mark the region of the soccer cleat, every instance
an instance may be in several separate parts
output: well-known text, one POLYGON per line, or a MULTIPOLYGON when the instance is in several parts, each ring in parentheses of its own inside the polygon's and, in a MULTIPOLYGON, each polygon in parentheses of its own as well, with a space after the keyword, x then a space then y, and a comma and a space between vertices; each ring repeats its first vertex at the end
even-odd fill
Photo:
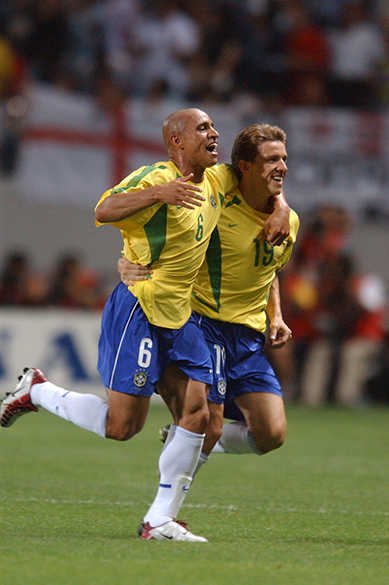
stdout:
POLYGON ((162 442, 165 443, 167 439, 171 425, 172 424, 168 424, 167 426, 160 429, 159 430, 159 437, 162 442))
POLYGON ((14 391, 6 394, 6 398, 2 402, 0 412, 0 425, 3 427, 8 427, 13 424, 17 417, 33 411, 37 412, 38 408, 32 404, 30 397, 30 389, 34 384, 48 381, 45 376, 39 369, 33 368, 24 368, 24 374, 18 378, 19 380, 14 391))
MULTIPOLYGON (((142 539, 151 540, 153 539, 160 540, 185 541, 190 542, 208 542, 207 538, 195 535, 188 530, 185 523, 181 521, 170 521, 160 526, 153 528, 147 523, 143 523, 143 528, 140 536, 142 539)), ((142 524, 141 522, 139 529, 141 528, 142 524)))
POLYGON ((139 536, 141 537, 142 535, 145 524, 145 523, 142 519, 141 522, 139 524, 138 529, 137 531, 139 536))

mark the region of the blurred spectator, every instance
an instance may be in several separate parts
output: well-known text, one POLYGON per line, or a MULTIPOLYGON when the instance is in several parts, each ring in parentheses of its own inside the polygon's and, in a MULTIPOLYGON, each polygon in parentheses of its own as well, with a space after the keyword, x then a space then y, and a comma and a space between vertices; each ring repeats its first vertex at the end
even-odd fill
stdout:
POLYGON ((148 9, 144 14, 137 27, 138 47, 141 52, 138 60, 139 70, 137 85, 139 95, 143 97, 159 97, 166 96, 181 99, 187 95, 189 87, 189 62, 198 51, 200 42, 200 32, 196 21, 188 12, 184 10, 179 0, 166 0, 162 2, 155 0, 148 2, 148 9))
POLYGON ((284 7, 288 12, 288 20, 289 26, 284 39, 284 49, 286 57, 286 67, 285 76, 287 80, 284 93, 285 103, 295 105, 311 105, 320 106, 328 104, 328 93, 327 89, 329 64, 329 46, 324 32, 314 22, 308 9, 304 4, 303 0, 289 0, 284 7))
POLYGON ((344 8, 340 26, 329 33, 329 39, 331 50, 331 103, 338 106, 371 107, 375 102, 375 75, 378 64, 384 60, 386 53, 385 41, 382 32, 377 24, 372 19, 368 18, 365 5, 362 0, 356 0, 347 2, 344 8))
POLYGON ((373 375, 367 379, 364 388, 364 396, 368 403, 388 405, 389 403, 389 333, 386 333, 384 340, 381 346, 381 350, 375 362, 375 371, 373 375))
POLYGON ((304 0, 306 5, 310 10, 317 24, 324 29, 334 26, 338 23, 345 4, 351 0, 304 0))
POLYGON ((29 7, 32 15, 32 24, 33 34, 31 34, 28 45, 29 58, 32 65, 35 77, 40 81, 54 83, 61 75, 63 64, 63 57, 70 41, 69 24, 68 20, 69 12, 69 8, 66 2, 59 2, 56 0, 34 0, 29 7))
POLYGON ((23 306, 30 307, 40 305, 44 297, 45 291, 45 280, 32 270, 28 256, 23 252, 16 251, 11 253, 6 257, 4 267, 0 275, 0 306, 23 306))
POLYGON ((199 33, 199 44, 196 52, 189 61, 189 87, 186 95, 190 100, 213 101, 229 101, 236 91, 235 82, 235 71, 241 55, 241 44, 239 40, 242 27, 244 28, 246 20, 246 13, 241 10, 239 22, 234 21, 233 14, 224 3, 220 2, 211 3, 206 0, 200 0, 194 4, 189 1, 185 2, 188 11, 197 24, 199 33))
POLYGON ((76 0, 68 18, 70 38, 68 46, 63 60, 66 70, 70 74, 76 89, 94 93, 96 88, 95 79, 101 77, 100 68, 106 70, 106 75, 117 88, 128 95, 133 93, 138 73, 137 68, 137 30, 140 24, 140 18, 141 14, 138 0, 76 0))
POLYGON ((9 66, 9 45, 16 49, 20 64, 24 64, 33 79, 71 90, 79 90, 94 95, 102 79, 123 95, 157 99, 164 97, 182 100, 232 101, 247 93, 268 103, 280 103, 282 98, 288 103, 299 105, 321 105, 327 103, 326 86, 326 49, 323 37, 328 37, 331 45, 331 80, 329 105, 369 107, 375 96, 374 83, 377 67, 388 55, 380 29, 381 20, 388 14, 387 0, 271 0, 199 0, 195 3, 188 0, 73 0, 3 0, 0 4, 0 35, 5 26, 6 32, 0 40, 0 90, 2 71, 9 66), (371 10, 372 18, 367 17, 366 6, 371 10))
POLYGON ((375 359, 379 352, 385 333, 385 292, 382 280, 377 275, 357 273, 352 258, 343 255, 328 263, 322 273, 318 286, 318 299, 315 318, 313 324, 318 334, 319 339, 311 348, 307 358, 301 389, 301 400, 305 403, 314 406, 330 401, 349 407, 357 406, 362 402, 364 383, 371 373, 375 359))
MULTIPOLYGON (((26 59, 23 49, 23 31, 19 24, 23 21, 18 19, 17 14, 13 12, 14 6, 9 5, 7 10, 0 17, 0 108, 1 112, 0 139, 0 170, 3 176, 10 176, 16 169, 19 160, 20 144, 20 137, 22 129, 22 122, 27 109, 27 101, 24 96, 27 71, 26 59)), ((22 2, 16 2, 17 6, 22 2)))
POLYGON ((83 266, 78 256, 74 254, 66 254, 61 257, 54 268, 49 284, 47 293, 44 305, 69 308, 78 308, 97 309, 101 308, 103 301, 101 297, 100 284, 100 280, 97 274, 83 266))
POLYGON ((239 88, 256 95, 265 100, 276 100, 283 95, 285 66, 285 59, 283 41, 283 36, 274 27, 268 3, 251 6, 251 26, 242 42, 242 56, 236 71, 237 83, 239 88))
POLYGON ((274 355, 269 356, 272 360, 280 380, 286 400, 292 400, 298 397, 301 391, 301 382, 305 368, 305 361, 310 347, 318 338, 318 333, 313 324, 318 300, 318 285, 322 269, 326 262, 331 262, 341 254, 347 245, 347 232, 349 224, 349 217, 343 208, 335 205, 319 205, 313 215, 311 221, 306 223, 291 259, 280 274, 282 306, 285 321, 293 332, 293 338, 274 355))
POLYGON ((381 29, 383 33, 385 42, 386 50, 385 56, 381 59, 377 65, 376 76, 376 98, 378 105, 386 107, 389 106, 389 6, 386 13, 386 14, 381 17, 381 29))
POLYGON ((292 263, 281 277, 282 306, 285 320, 294 333, 287 349, 282 348, 276 357, 280 364, 275 364, 275 369, 281 369, 281 378, 291 398, 299 397, 305 404, 318 405, 330 401, 349 406, 357 405, 363 394, 363 384, 370 371, 373 361, 379 350, 385 331, 385 289, 381 278, 374 274, 362 274, 357 271, 352 257, 346 253, 347 232, 349 221, 345 211, 337 206, 325 205, 318 209, 317 217, 308 227, 300 242, 292 263))
POLYGON ((5 176, 11 175, 16 169, 19 161, 20 147, 20 141, 24 118, 27 111, 27 100, 23 95, 17 96, 16 95, 6 100, 3 112, 3 124, 0 135, 0 171, 5 176))
POLYGON ((15 93, 14 86, 16 81, 18 65, 18 57, 16 52, 10 41, 7 37, 0 33, 0 99, 7 98, 15 93))

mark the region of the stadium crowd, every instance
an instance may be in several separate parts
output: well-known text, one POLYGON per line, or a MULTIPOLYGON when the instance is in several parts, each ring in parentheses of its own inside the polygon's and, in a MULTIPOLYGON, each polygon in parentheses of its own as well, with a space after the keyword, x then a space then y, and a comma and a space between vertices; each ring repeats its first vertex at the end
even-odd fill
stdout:
POLYGON ((71 252, 65 252, 58 258, 49 274, 45 275, 36 271, 32 260, 26 251, 18 250, 13 250, 3 259, 3 264, 0 268, 0 307, 36 308, 40 307, 51 308, 86 309, 99 311, 103 308, 107 295, 104 294, 104 277, 85 266, 78 254, 71 252))
POLYGON ((389 104, 389 9, 386 0, 213 0, 199 0, 195 3, 187 0, 86 0, 2 0, 0 8, 0 96, 4 97, 19 91, 24 79, 31 79, 56 85, 74 91, 86 92, 110 103, 121 97, 136 96, 152 100, 166 95, 178 99, 230 101, 246 93, 271 104, 292 105, 328 105, 362 107, 385 106, 389 104))
POLYGON ((280 289, 284 319, 293 332, 293 337, 283 348, 269 355, 280 380, 286 400, 300 400, 304 403, 315 406, 328 402, 349 406, 361 405, 374 392, 366 386, 368 378, 374 377, 386 359, 385 352, 387 338, 386 327, 386 295, 385 284, 377 273, 359 271, 357 261, 349 246, 349 231, 351 219, 345 209, 340 206, 331 204, 320 204, 310 220, 305 222, 290 262, 280 273, 280 289))

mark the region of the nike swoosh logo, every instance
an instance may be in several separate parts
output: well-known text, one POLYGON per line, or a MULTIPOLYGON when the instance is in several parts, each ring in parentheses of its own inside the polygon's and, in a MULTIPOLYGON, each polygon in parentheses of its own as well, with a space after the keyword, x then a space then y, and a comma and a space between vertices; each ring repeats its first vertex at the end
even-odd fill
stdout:
POLYGON ((229 223, 229 227, 234 227, 238 225, 240 224, 238 223, 233 224, 229 223))
POLYGON ((162 534, 162 536, 166 539, 172 540, 173 538, 173 536, 169 536, 162 534))

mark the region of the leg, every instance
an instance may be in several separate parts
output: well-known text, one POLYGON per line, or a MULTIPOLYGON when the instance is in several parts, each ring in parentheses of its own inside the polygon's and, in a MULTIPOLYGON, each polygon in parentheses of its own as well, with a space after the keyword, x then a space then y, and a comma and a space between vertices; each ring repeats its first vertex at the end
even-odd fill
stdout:
POLYGON ((159 391, 172 413, 175 423, 174 434, 170 437, 163 450, 159 461, 160 483, 156 498, 144 518, 144 522, 150 527, 158 527, 175 519, 181 507, 192 480, 195 469, 197 465, 204 439, 204 432, 208 422, 207 387, 204 383, 193 381, 174 366, 170 366, 164 373, 158 384, 159 391))
POLYGON ((157 387, 159 393, 168 407, 173 417, 174 424, 194 433, 204 433, 208 423, 209 415, 207 400, 208 389, 206 385, 200 382, 189 379, 180 369, 175 366, 169 366, 164 373, 158 382, 157 387))
POLYGON ((206 430, 202 454, 209 456, 213 448, 217 442, 220 438, 222 434, 224 419, 223 415, 224 409, 223 404, 208 401, 208 406, 210 415, 208 424, 206 430))
POLYGON ((136 434, 141 431, 145 423, 148 411, 150 401, 150 397, 126 394, 107 389, 108 399, 108 411, 106 429, 106 437, 121 441, 129 440, 136 434))
POLYGON ((287 423, 286 422, 283 399, 276 394, 265 392, 252 392, 240 395, 235 398, 235 402, 242 412, 244 416, 248 430, 258 450, 263 454, 282 446, 285 439, 287 423))
POLYGON ((14 392, 4 400, 1 409, 1 426, 10 426, 18 416, 42 407, 54 414, 86 430, 92 431, 102 437, 123 440, 129 439, 142 429, 147 415, 150 398, 125 394, 108 389, 108 402, 98 396, 91 394, 76 393, 59 387, 47 380, 43 373, 33 367, 26 370, 14 392))

